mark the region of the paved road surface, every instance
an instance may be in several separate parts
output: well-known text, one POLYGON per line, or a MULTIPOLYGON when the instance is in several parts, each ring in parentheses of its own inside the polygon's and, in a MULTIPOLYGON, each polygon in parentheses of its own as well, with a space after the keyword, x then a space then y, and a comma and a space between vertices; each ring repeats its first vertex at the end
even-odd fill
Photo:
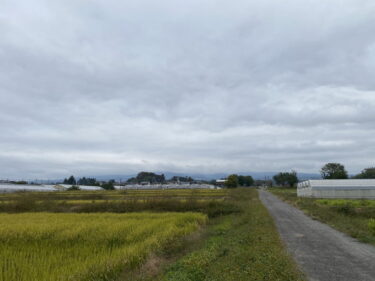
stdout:
POLYGON ((271 214, 274 218, 280 234, 288 249, 307 276, 310 281, 375 281, 375 247, 366 244, 360 243, 344 234, 335 230, 328 226, 312 219, 303 214, 303 212, 283 202, 275 196, 265 191, 260 191, 260 198, 271 214))

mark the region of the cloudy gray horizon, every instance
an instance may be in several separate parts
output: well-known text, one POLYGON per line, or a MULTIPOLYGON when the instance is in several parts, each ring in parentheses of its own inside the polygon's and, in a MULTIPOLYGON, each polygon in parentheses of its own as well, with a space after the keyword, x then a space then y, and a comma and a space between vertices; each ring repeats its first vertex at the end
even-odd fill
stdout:
POLYGON ((280 171, 317 172, 326 162, 341 162, 352 174, 374 165, 375 145, 373 139, 375 131, 375 1, 363 0, 299 1, 295 0, 229 1, 220 0, 190 1, 171 0, 147 1, 22 0, 18 1, 0 0, 0 125, 0 178, 48 178, 79 175, 129 174, 142 170, 194 173, 280 171))

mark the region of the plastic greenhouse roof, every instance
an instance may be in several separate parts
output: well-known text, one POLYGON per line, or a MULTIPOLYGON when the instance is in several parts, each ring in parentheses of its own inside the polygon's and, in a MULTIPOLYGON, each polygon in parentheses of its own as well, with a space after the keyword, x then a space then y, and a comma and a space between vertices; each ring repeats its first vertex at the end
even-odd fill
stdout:
POLYGON ((310 180, 303 182, 299 183, 299 187, 301 188, 306 187, 314 189, 368 189, 375 189, 375 179, 341 179, 339 180, 310 180))

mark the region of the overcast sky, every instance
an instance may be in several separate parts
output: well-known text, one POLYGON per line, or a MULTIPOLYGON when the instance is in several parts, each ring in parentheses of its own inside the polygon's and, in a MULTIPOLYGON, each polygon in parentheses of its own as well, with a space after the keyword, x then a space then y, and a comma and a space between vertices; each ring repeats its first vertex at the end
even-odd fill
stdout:
POLYGON ((342 162, 351 174, 375 163, 375 2, 371 0, 251 0, 158 0, 117 1, 77 0, 0 0, 0 178, 51 178, 71 175, 131 174, 141 170, 209 173, 222 172, 281 171, 318 172, 325 162, 342 162))

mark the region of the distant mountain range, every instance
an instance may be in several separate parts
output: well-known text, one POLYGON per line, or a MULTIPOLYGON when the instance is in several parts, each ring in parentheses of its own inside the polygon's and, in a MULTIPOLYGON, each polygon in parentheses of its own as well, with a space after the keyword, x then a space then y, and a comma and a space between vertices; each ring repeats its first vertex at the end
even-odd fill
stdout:
MULTIPOLYGON (((154 172, 160 174, 164 174, 167 179, 172 178, 174 176, 184 176, 191 177, 198 180, 209 180, 225 178, 230 174, 228 173, 212 173, 208 174, 192 173, 187 173, 165 172, 154 172)), ((246 175, 250 175, 257 180, 272 179, 273 176, 279 172, 239 172, 236 174, 246 175)), ((131 175, 110 175, 96 176, 95 178, 98 180, 104 180, 102 181, 113 179, 117 181, 125 181, 130 178, 136 176, 136 173, 131 175)), ((298 177, 300 180, 315 179, 319 179, 321 178, 320 174, 308 173, 298 173, 298 177)))
MULTIPOLYGON (((219 179, 226 178, 230 173, 210 173, 206 174, 194 173, 186 173, 180 172, 182 173, 172 172, 154 172, 157 174, 164 174, 167 180, 175 176, 182 176, 191 177, 197 180, 206 180, 206 181, 219 179)), ((134 177, 138 174, 118 175, 120 174, 111 174, 109 175, 84 175, 87 177, 91 177, 95 178, 100 181, 107 181, 113 179, 117 181, 125 182, 130 178, 134 177)), ((244 175, 250 175, 256 180, 272 179, 273 176, 279 172, 238 172, 235 174, 244 175)), ((299 180, 315 179, 319 179, 321 178, 320 174, 308 173, 297 173, 299 180)), ((58 182, 62 182, 64 179, 51 179, 49 180, 39 180, 36 182, 45 184, 58 182)), ((76 179, 78 179, 82 176, 76 176, 75 174, 76 179)))

